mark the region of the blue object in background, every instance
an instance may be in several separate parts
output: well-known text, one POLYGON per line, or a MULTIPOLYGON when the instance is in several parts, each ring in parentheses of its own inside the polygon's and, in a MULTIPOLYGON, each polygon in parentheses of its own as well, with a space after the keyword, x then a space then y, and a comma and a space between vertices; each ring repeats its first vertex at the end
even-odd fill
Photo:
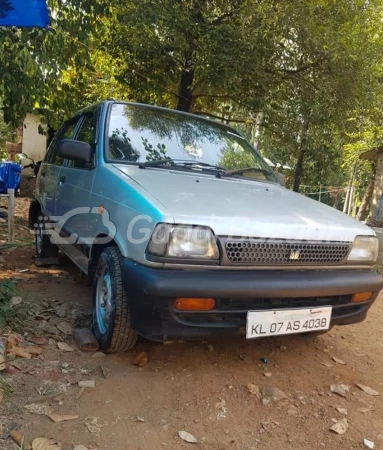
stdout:
POLYGON ((21 172, 22 168, 21 165, 13 162, 8 161, 6 162, 0 162, 0 194, 7 193, 7 189, 17 189, 20 183, 21 172))
POLYGON ((0 0, 0 27, 5 26, 28 27, 36 26, 46 28, 49 21, 47 5, 45 0, 0 0))

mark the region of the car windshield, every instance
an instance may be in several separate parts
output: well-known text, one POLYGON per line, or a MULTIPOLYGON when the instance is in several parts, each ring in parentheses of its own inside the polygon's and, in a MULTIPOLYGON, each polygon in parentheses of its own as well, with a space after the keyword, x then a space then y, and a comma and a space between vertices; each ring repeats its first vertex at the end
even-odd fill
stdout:
POLYGON ((278 182, 277 178, 265 161, 248 142, 233 130, 223 125, 197 117, 178 113, 175 111, 137 105, 116 103, 112 105, 110 113, 108 133, 108 142, 106 159, 111 162, 140 164, 140 167, 149 167, 142 164, 152 161, 161 161, 155 166, 161 168, 168 168, 180 165, 185 170, 195 170, 207 172, 249 168, 257 169, 235 173, 234 177, 239 177, 278 182))

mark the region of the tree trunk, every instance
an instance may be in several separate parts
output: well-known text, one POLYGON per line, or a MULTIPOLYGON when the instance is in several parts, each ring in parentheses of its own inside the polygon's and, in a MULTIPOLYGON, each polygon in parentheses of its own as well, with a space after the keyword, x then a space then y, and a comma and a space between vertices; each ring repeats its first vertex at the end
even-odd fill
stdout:
POLYGON ((299 148, 300 149, 294 176, 293 191, 299 192, 300 185, 304 170, 303 169, 304 158, 307 150, 307 136, 309 125, 308 118, 304 123, 302 129, 301 140, 299 148))
POLYGON ((356 218, 361 221, 366 219, 368 215, 370 208, 371 200, 374 188, 374 186, 375 176, 372 176, 364 194, 358 213, 356 218))
POLYGON ((261 111, 256 116, 255 122, 252 127, 252 143, 254 147, 258 150, 260 150, 260 143, 261 137, 262 127, 264 120, 264 113, 265 112, 261 111))
POLYGON ((303 166, 304 158, 306 151, 306 149, 302 148, 302 145, 301 148, 298 158, 294 176, 293 191, 298 192, 299 192, 300 185, 301 183, 301 179, 303 175, 303 166))
POLYGON ((192 106, 193 100, 193 95, 192 86, 194 79, 195 72, 194 65, 194 50, 191 48, 185 55, 185 60, 181 76, 178 92, 178 97, 177 110, 188 112, 190 111, 192 106))
POLYGON ((350 203, 352 202, 352 193, 354 178, 354 174, 355 168, 353 168, 351 173, 347 188, 346 193, 346 195, 343 210, 344 213, 349 214, 350 203))
MULTIPOLYGON (((187 45, 184 55, 184 60, 178 90, 177 110, 186 112, 190 112, 193 104, 193 84, 195 76, 196 57, 196 53, 198 45, 198 32, 194 31, 192 34, 188 29, 185 33, 185 38, 187 45)), ((192 0, 190 3, 190 18, 189 16, 190 23, 197 24, 204 24, 204 18, 201 11, 201 0, 192 0)))

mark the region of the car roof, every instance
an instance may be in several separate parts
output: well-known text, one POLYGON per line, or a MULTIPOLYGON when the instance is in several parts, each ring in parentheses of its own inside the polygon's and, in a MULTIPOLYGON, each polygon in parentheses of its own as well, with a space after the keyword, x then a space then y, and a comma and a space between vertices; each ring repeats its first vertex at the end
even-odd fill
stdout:
POLYGON ((122 104, 141 107, 156 110, 169 112, 190 117, 190 118, 202 120, 216 126, 218 125, 231 131, 237 135, 242 137, 240 132, 234 128, 228 125, 206 117, 202 115, 181 111, 175 109, 153 105, 136 102, 131 102, 119 100, 112 99, 108 99, 88 106, 76 112, 72 117, 76 117, 77 116, 88 112, 92 112, 102 106, 107 106, 111 104, 122 104))

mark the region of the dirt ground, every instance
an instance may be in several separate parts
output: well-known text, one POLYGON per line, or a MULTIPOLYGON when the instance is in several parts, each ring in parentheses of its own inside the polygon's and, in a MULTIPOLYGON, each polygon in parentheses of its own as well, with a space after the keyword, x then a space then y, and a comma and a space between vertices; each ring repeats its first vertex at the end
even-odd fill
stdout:
MULTIPOLYGON (((42 335, 48 338, 41 357, 29 360, 20 359, 0 375, 0 384, 11 387, 0 405, 0 418, 3 428, 14 422, 21 424, 20 430, 31 440, 37 437, 47 437, 62 442, 62 449, 72 449, 79 444, 99 450, 140 450, 175 449, 193 447, 203 450, 308 449, 364 449, 364 438, 373 441, 378 449, 383 447, 383 302, 378 298, 365 322, 357 325, 334 328, 329 334, 317 337, 307 335, 247 341, 242 337, 165 344, 140 340, 136 348, 129 353, 98 358, 77 349, 72 336, 59 331, 57 326, 64 321, 73 327, 76 321, 87 321, 91 307, 91 289, 70 262, 63 256, 60 267, 48 269, 35 267, 33 263, 33 246, 3 249, 0 265, 0 277, 16 279, 17 293, 23 301, 16 307, 23 318, 23 330, 27 337, 42 335), (48 416, 32 414, 23 407, 31 402, 51 406, 55 413, 78 415, 77 419, 55 424, 48 416), (286 398, 264 405, 262 401, 269 386, 283 390, 286 398), (349 427, 343 436, 328 429, 346 416, 349 427), (78 380, 95 380, 95 388, 87 389, 78 400, 78 380), (330 386, 341 384, 351 386, 345 398, 330 392, 330 386), (133 360, 141 352, 147 352, 149 362, 143 367, 132 365, 133 360), (179 430, 189 432, 199 441, 195 444, 187 443, 178 437, 179 430), (56 346, 62 340, 74 348, 74 352, 63 352, 56 346), (382 394, 375 396, 366 393, 355 385, 363 384, 382 394), (90 430, 85 423, 93 422, 98 424, 90 430)), ((26 200, 18 200, 18 225, 25 225, 26 200)), ((0 449, 14 449, 14 443, 0 440, 0 449)), ((26 229, 18 227, 24 243, 31 239, 26 229)))

